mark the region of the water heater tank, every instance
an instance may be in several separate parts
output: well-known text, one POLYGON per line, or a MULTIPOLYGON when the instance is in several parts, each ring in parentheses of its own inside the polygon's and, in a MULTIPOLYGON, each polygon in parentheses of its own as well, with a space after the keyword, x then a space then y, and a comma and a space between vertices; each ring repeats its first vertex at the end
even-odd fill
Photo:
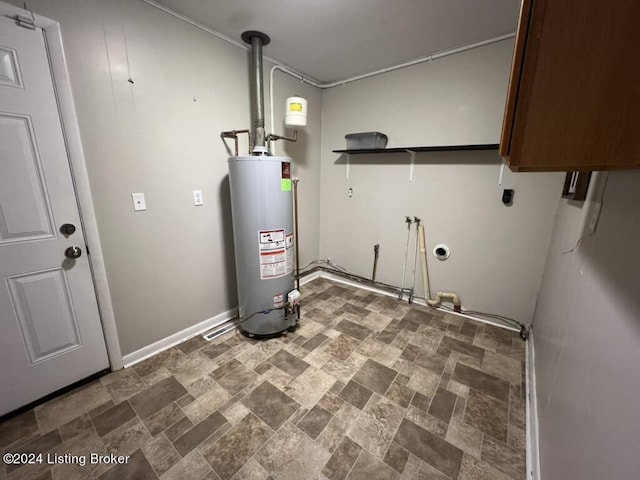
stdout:
POLYGON ((285 157, 257 156, 232 157, 228 159, 239 309, 240 329, 249 336, 272 336, 296 327, 296 316, 283 309, 289 292, 294 289, 294 261, 293 210, 291 170, 291 160, 285 157))

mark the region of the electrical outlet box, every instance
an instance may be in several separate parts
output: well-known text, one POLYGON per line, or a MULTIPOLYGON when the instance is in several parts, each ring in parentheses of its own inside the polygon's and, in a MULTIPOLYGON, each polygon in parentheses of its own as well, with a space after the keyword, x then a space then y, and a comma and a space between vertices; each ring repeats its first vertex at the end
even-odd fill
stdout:
POLYGON ((200 190, 195 190, 193 191, 194 205, 197 206, 203 205, 203 198, 202 191, 200 190))
POLYGON ((576 241, 578 242, 586 236, 592 235, 596 230, 602 207, 602 202, 598 201, 586 200, 583 205, 583 208, 580 225, 576 232, 577 236, 576 241))
POLYGON ((596 228, 599 218, 601 210, 602 204, 601 202, 596 202, 593 207, 589 221, 588 226, 588 232, 592 234, 595 232, 596 228))
POLYGON ((132 193, 132 195, 133 207, 134 211, 141 211, 146 210, 146 202, 145 198, 144 193, 132 193))
POLYGON ((511 206, 513 203, 514 190, 512 189, 504 189, 502 195, 502 203, 506 206, 511 206))

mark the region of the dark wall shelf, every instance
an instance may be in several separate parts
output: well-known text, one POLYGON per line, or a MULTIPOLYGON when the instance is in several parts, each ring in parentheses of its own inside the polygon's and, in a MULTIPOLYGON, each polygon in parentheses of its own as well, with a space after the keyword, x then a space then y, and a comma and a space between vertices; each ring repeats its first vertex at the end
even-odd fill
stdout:
POLYGON ((475 144, 472 145, 433 146, 409 147, 400 147, 377 149, 371 149, 333 150, 334 153, 349 154, 375 154, 388 153, 427 152, 450 151, 488 150, 497 150, 499 146, 498 144, 475 144))

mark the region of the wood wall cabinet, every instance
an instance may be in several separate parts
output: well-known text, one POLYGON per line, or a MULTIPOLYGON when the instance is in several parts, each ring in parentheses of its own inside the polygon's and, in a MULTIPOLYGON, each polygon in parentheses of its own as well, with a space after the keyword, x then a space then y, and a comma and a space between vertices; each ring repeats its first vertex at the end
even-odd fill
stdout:
POLYGON ((499 153, 505 158, 513 171, 547 171, 608 170, 640 167, 640 0, 524 0, 519 23, 499 153))

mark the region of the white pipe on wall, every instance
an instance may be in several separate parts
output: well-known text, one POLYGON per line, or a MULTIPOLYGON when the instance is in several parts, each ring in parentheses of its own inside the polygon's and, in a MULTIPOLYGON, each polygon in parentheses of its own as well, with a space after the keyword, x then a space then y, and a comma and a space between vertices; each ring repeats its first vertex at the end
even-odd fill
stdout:
POLYGON ((454 304, 454 311, 459 312, 461 311, 461 304, 458 294, 451 292, 437 292, 436 296, 433 300, 431 297, 429 279, 427 261, 427 254, 424 227, 421 223, 418 227, 418 234, 420 245, 421 262, 422 268, 424 294, 425 302, 430 306, 437 307, 441 304, 443 300, 448 299, 454 304))
POLYGON ((454 311, 459 312, 461 311, 461 303, 457 294, 452 292, 437 292, 435 299, 429 299, 425 301, 429 306, 436 307, 441 304, 443 300, 448 299, 453 303, 454 307, 454 311))
MULTIPOLYGON (((427 62, 487 45, 511 38, 515 37, 515 32, 471 44, 451 49, 391 66, 371 72, 337 81, 324 83, 319 82, 292 69, 283 65, 275 59, 265 56, 263 58, 273 63, 278 67, 277 69, 315 87, 323 89, 331 88, 403 68, 427 62)), ((187 23, 215 36, 220 39, 246 50, 249 48, 235 40, 183 15, 176 12, 153 0, 141 0, 145 3, 187 23)))
MULTIPOLYGON (((302 74, 267 56, 262 57, 274 64, 270 72, 270 131, 275 134, 274 117, 274 73, 279 70, 305 83, 321 89, 331 88, 403 68, 420 64, 487 45, 515 37, 515 32, 482 41, 437 53, 360 75, 333 82, 323 83, 302 74)), ((196 21, 174 11, 154 0, 141 0, 145 3, 210 34, 237 47, 248 50, 247 46, 196 21)), ((273 142, 273 149, 271 153, 275 156, 275 142, 273 142)))
MULTIPOLYGON (((279 70, 305 83, 321 89, 327 89, 386 73, 453 55, 515 37, 515 32, 471 44, 447 50, 367 73, 332 82, 321 83, 279 63, 274 59, 264 56, 265 59, 275 64, 270 71, 270 130, 275 131, 274 108, 274 73, 279 70)), ((426 248, 424 244, 424 229, 422 229, 421 242, 422 266, 426 303, 432 306, 439 306, 444 299, 450 299, 454 305, 455 310, 460 311, 460 301, 458 295, 452 292, 438 292, 435 299, 430 299, 428 272, 426 261, 426 248)), ((245 50, 249 48, 235 40, 185 16, 178 13, 153 0, 142 0, 143 2, 218 38, 245 50)), ((271 153, 275 155, 275 144, 271 153)))
POLYGON ((515 32, 501 36, 492 38, 479 42, 452 49, 443 51, 438 53, 416 59, 371 72, 330 83, 321 84, 320 88, 330 88, 342 85, 381 74, 431 61, 487 45, 515 37, 515 32))
POLYGON ((174 11, 163 5, 153 0, 141 0, 145 3, 193 26, 219 38, 220 39, 232 44, 245 50, 249 50, 248 46, 214 30, 200 23, 174 11))
MULTIPOLYGON (((292 76, 305 83, 321 89, 325 89, 343 85, 359 80, 415 65, 422 63, 428 62, 484 46, 515 37, 515 33, 511 33, 504 35, 491 38, 483 41, 444 51, 435 54, 405 62, 388 67, 364 74, 328 83, 322 83, 318 82, 276 62, 276 66, 272 68, 272 75, 275 70, 280 70, 292 76)), ((150 0, 143 0, 146 2, 152 1, 150 0)))
POLYGON ((423 284, 424 296, 426 302, 430 301, 431 296, 427 262, 426 245, 425 238, 424 227, 421 223, 418 227, 419 235, 420 249, 422 270, 423 280, 423 284))
MULTIPOLYGON (((271 133, 275 133, 274 107, 274 74, 276 70, 284 70, 282 66, 276 65, 270 69, 270 75, 269 86, 270 94, 269 92, 270 100, 270 123, 269 128, 271 133)), ((271 142, 271 154, 276 156, 275 149, 277 142, 271 142)))

